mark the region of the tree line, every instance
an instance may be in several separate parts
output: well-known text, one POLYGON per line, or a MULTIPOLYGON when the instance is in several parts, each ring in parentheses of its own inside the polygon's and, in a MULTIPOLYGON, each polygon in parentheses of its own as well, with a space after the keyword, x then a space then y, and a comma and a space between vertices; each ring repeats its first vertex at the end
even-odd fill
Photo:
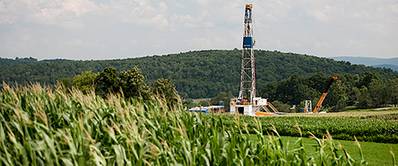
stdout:
MULTIPOLYGON (((339 78, 332 85, 322 107, 330 111, 342 111, 351 108, 374 108, 398 105, 398 78, 389 79, 380 77, 377 73, 368 72, 361 74, 335 74, 339 78)), ((262 86, 258 86, 258 96, 268 98, 281 112, 295 112, 302 111, 304 105, 304 101, 309 100, 313 102, 313 108, 319 99, 322 92, 326 87, 331 75, 327 75, 322 73, 317 73, 308 77, 297 75, 293 75, 286 79, 279 81, 272 82, 262 86)), ((225 92, 221 92, 215 96, 206 100, 202 100, 199 102, 195 102, 192 100, 185 100, 186 105, 193 107, 194 106, 222 105, 229 109, 229 100, 235 96, 230 93, 225 92)))
MULTIPOLYGON (((117 80, 128 77, 123 72, 137 66, 145 77, 147 85, 152 85, 157 79, 162 78, 172 80, 178 93, 186 99, 205 98, 222 98, 222 96, 237 96, 239 89, 241 50, 235 49, 233 50, 215 50, 193 51, 175 54, 126 59, 77 61, 71 60, 38 60, 31 58, 8 59, 0 58, 0 82, 23 84, 34 82, 50 85, 54 84, 58 81, 71 82, 72 77, 88 71, 98 74, 109 68, 115 68, 117 80)), ((271 100, 277 100, 285 104, 296 104, 305 99, 317 100, 324 85, 330 75, 337 74, 342 77, 334 86, 341 84, 342 91, 348 93, 337 93, 347 97, 346 105, 366 106, 371 107, 381 104, 368 98, 378 99, 373 92, 377 85, 387 86, 389 81, 398 77, 398 73, 388 69, 375 68, 362 65, 353 65, 348 62, 337 61, 326 58, 275 51, 256 50, 257 84, 258 94, 271 100), (367 80, 369 85, 362 86, 359 82, 369 74, 374 75, 371 80, 367 80), (290 91, 293 95, 287 95, 290 91)), ((332 86, 330 95, 327 100, 331 100, 334 95, 333 89, 338 89, 332 86)), ((325 101, 325 103, 338 103, 333 101, 325 101)), ((107 75, 112 76, 112 71, 108 71, 107 75)), ((116 85, 124 85, 123 80, 116 85)))
POLYGON ((109 94, 119 94, 123 95, 126 99, 132 98, 147 101, 155 98, 157 99, 164 100, 169 108, 175 107, 181 105, 181 98, 175 88, 175 86, 170 80, 161 78, 156 80, 150 86, 146 81, 144 76, 139 68, 135 67, 124 71, 119 71, 114 68, 106 68, 100 72, 85 71, 75 76, 69 80, 63 80, 61 83, 65 86, 78 89, 85 93, 89 93, 94 92, 100 96, 105 97, 109 94))
MULTIPOLYGON (((354 106, 358 108, 370 108, 381 107, 398 104, 398 78, 389 79, 385 79, 374 73, 369 72, 362 74, 339 74, 338 79, 332 86, 329 91, 329 94, 324 103, 324 107, 327 107, 334 111, 339 111, 343 110, 348 106, 354 106)), ((271 99, 271 100, 293 105, 303 106, 303 100, 310 100, 315 104, 318 100, 322 91, 325 87, 330 75, 326 75, 321 73, 318 73, 309 77, 305 77, 297 75, 294 75, 285 80, 280 81, 268 84, 265 86, 260 88, 260 95, 271 99)))

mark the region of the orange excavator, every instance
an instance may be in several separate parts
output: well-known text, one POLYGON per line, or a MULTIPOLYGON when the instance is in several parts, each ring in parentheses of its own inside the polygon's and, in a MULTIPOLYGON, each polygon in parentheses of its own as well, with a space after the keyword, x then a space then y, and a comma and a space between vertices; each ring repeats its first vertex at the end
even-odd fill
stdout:
POLYGON ((313 113, 318 113, 320 110, 325 99, 328 94, 328 92, 334 81, 335 81, 339 78, 336 76, 331 76, 329 80, 327 85, 323 91, 322 94, 319 99, 314 109, 313 108, 313 113))

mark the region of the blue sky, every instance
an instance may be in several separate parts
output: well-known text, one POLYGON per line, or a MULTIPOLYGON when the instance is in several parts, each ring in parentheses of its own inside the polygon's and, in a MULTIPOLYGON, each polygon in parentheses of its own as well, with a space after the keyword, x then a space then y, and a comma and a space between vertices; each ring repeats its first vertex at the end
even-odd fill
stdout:
POLYGON ((72 59, 111 59, 184 52, 192 50, 213 49, 231 49, 241 47, 241 41, 243 30, 243 8, 245 3, 254 3, 254 9, 256 48, 260 49, 309 54, 326 57, 342 56, 346 55, 385 58, 398 57, 398 0, 260 0, 256 1, 234 0, 170 0, 164 1, 156 0, 0 0, 0 57, 14 58, 19 57, 33 57, 41 59, 53 59, 57 58, 72 59))

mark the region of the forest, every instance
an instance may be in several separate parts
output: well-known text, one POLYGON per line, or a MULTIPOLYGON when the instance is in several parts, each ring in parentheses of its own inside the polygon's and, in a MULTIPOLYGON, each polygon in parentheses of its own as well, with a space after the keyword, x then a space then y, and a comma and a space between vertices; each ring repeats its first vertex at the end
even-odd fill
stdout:
MULTIPOLYGON (((186 99, 193 98, 222 98, 222 96, 236 96, 239 88, 240 56, 242 51, 235 49, 233 50, 215 50, 193 51, 182 53, 159 56, 157 55, 146 57, 112 60, 65 60, 61 59, 53 60, 39 60, 32 58, 0 59, 0 80, 10 84, 26 84, 32 82, 37 82, 53 86, 58 80, 70 87, 73 83, 73 77, 86 71, 99 72, 110 67, 120 70, 128 70, 135 66, 140 69, 150 84, 161 77, 173 81, 179 94, 186 99)), ((353 65, 348 62, 336 61, 327 58, 275 51, 256 50, 257 86, 259 95, 281 103, 292 105, 300 105, 300 102, 307 99, 316 101, 328 79, 332 75, 337 75, 341 78, 333 86, 326 102, 331 109, 337 111, 346 106, 357 106, 362 108, 375 107, 397 103, 397 83, 398 73, 388 69, 368 67, 361 65, 353 65)))
MULTIPOLYGON (((339 79, 334 83, 329 91, 329 94, 323 106, 329 107, 329 111, 341 111, 347 108, 347 106, 354 106, 354 108, 374 108, 383 107, 391 105, 396 105, 398 102, 398 78, 391 79, 383 78, 376 74, 369 72, 361 74, 337 74, 339 79)), ((260 88, 260 95, 265 96, 273 100, 280 108, 282 103, 286 103, 290 105, 296 105, 302 108, 305 100, 310 100, 315 104, 318 100, 322 92, 326 85, 329 76, 320 73, 307 77, 301 77, 297 75, 293 75, 287 79, 268 84, 260 88)), ((285 111, 289 112, 285 107, 285 111)))

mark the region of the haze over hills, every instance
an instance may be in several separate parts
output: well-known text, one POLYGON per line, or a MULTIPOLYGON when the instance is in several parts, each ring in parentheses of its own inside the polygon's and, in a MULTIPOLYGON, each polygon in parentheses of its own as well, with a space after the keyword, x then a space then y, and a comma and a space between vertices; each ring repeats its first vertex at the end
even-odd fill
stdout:
MULTIPOLYGON (((3 81, 11 83, 25 84, 31 82, 38 82, 48 84, 54 84, 57 80, 69 78, 84 71, 90 70, 95 71, 101 71, 107 67, 114 67, 118 69, 125 70, 137 65, 147 77, 150 82, 159 78, 167 78, 172 80, 176 85, 177 89, 182 95, 192 98, 212 97, 221 92, 229 92, 233 94, 237 93, 239 85, 240 73, 240 62, 241 50, 235 50, 216 50, 196 51, 160 56, 155 56, 127 59, 78 61, 70 60, 44 60, 38 61, 35 59, 0 59, 0 68, 5 70, 0 70, 0 82, 3 81)), ((276 51, 269 51, 255 50, 257 71, 257 85, 261 87, 269 83, 286 79, 293 75, 306 76, 310 76, 320 72, 326 76, 328 76, 336 73, 341 74, 362 74, 368 72, 375 73, 386 78, 393 77, 397 77, 398 73, 385 69, 381 69, 359 65, 355 65, 345 62, 339 62, 332 59, 324 58, 313 56, 290 53, 284 53, 276 51)))
POLYGON ((342 56, 340 57, 333 57, 334 60, 341 61, 345 61, 349 62, 353 64, 360 64, 382 68, 389 68, 393 70, 398 71, 398 58, 380 58, 362 57, 356 57, 346 56, 342 56))
POLYGON ((398 65, 387 64, 384 64, 380 65, 374 65, 374 67, 383 68, 387 68, 391 69, 395 71, 398 71, 398 65))

